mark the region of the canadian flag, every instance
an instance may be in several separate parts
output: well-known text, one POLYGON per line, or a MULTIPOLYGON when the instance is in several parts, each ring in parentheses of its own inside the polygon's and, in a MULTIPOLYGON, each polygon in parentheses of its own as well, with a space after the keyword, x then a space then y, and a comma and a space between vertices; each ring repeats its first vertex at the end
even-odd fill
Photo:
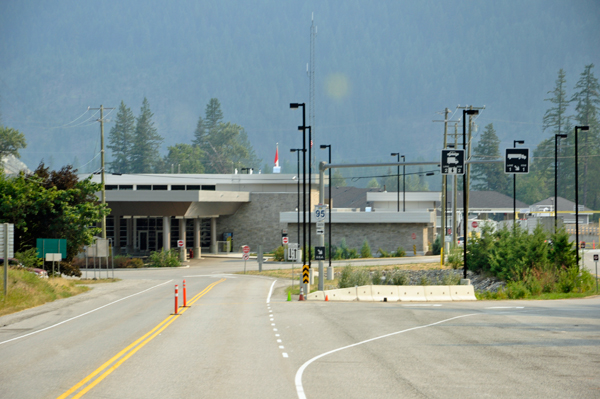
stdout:
POLYGON ((276 167, 279 167, 279 162, 278 151, 278 147, 277 145, 276 151, 275 158, 274 162, 276 167))

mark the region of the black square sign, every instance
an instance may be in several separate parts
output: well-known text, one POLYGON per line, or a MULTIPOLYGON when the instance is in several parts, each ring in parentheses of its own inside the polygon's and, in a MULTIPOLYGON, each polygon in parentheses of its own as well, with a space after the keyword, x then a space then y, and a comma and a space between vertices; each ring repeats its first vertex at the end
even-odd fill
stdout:
POLYGON ((505 158, 505 173, 510 174, 525 174, 529 172, 529 148, 507 148, 505 158))
POLYGON ((315 247, 315 260, 325 260, 325 247, 315 247))
POLYGON ((451 150, 441 150, 441 173, 444 175, 462 175, 465 173, 464 162, 464 149, 455 149, 451 150))

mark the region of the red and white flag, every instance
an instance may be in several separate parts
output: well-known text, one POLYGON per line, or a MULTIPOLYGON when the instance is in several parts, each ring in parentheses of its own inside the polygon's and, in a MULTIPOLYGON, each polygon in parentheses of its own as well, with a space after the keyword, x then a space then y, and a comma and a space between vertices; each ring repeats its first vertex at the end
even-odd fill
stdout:
POLYGON ((278 144, 276 150, 275 158, 274 162, 276 167, 279 167, 279 163, 278 150, 278 144))
POLYGON ((311 138, 310 145, 311 149, 313 146, 313 141, 311 138))

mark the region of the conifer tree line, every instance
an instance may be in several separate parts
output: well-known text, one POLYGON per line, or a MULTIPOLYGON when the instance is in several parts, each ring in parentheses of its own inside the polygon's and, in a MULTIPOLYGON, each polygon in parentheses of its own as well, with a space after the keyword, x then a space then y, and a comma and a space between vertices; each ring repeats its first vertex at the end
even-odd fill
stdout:
POLYGON ((136 118, 130 108, 122 101, 119 107, 114 126, 110 130, 107 147, 111 150, 112 160, 109 165, 110 172, 117 173, 232 173, 235 169, 246 168, 258 169, 262 160, 257 157, 243 128, 239 125, 224 121, 224 117, 219 100, 213 97, 206 106, 204 116, 200 116, 191 143, 177 143, 167 148, 168 152, 164 157, 160 156, 160 147, 164 140, 152 121, 153 116, 148 100, 144 98, 139 116, 136 118))
MULTIPOLYGON (((595 211, 600 208, 600 85, 593 71, 594 63, 585 66, 570 95, 568 91, 566 70, 560 69, 553 89, 549 91, 546 100, 550 104, 543 117, 543 130, 545 137, 533 151, 529 174, 521 175, 517 178, 517 199, 529 204, 534 203, 554 195, 555 145, 555 135, 566 134, 567 138, 559 139, 557 163, 558 171, 558 196, 575 201, 575 143, 574 126, 590 126, 590 131, 579 131, 578 136, 579 202, 595 211)), ((472 189, 496 191, 513 196, 512 176, 506 175, 502 164, 474 164, 472 170, 472 189)), ((473 159, 485 159, 502 158, 499 147, 500 141, 492 124, 488 124, 485 128, 473 152, 473 159)), ((514 139, 519 139, 516 133, 514 139)))

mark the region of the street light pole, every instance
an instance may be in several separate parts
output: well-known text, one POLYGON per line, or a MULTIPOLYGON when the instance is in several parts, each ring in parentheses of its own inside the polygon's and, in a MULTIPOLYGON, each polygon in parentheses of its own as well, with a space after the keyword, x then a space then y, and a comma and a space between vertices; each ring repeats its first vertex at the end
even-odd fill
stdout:
POLYGON ((300 172, 299 168, 300 160, 300 153, 303 149, 292 149, 289 151, 293 153, 296 152, 297 154, 297 193, 298 191, 297 198, 297 239, 299 243, 300 241, 300 172))
MULTIPOLYGON (((468 190, 466 182, 465 175, 463 175, 463 230, 464 234, 463 247, 463 278, 466 279, 467 277, 467 240, 468 238, 467 233, 468 211, 467 205, 468 203, 468 190)), ((480 112, 477 110, 471 110, 463 109, 463 149, 466 153, 466 115, 476 115, 480 112)))
MULTIPOLYGON (((513 227, 515 227, 516 222, 517 218, 516 209, 516 175, 517 174, 513 173, 513 227)), ((513 143, 513 148, 516 148, 517 143, 518 144, 522 144, 526 143, 522 140, 514 140, 513 143)))
POLYGON ((575 129, 575 198, 576 220, 576 249, 577 257, 576 257, 578 269, 579 269, 579 240, 578 217, 579 211, 578 213, 579 208, 578 193, 578 130, 585 131, 589 131, 589 126, 576 126, 575 129))
MULTIPOLYGON (((399 182, 399 170, 400 168, 398 163, 397 168, 397 212, 399 212, 400 194, 399 196, 400 191, 399 182)), ((397 160, 399 164, 400 161, 400 153, 391 153, 391 156, 397 156, 397 160)))
MULTIPOLYGON (((405 175, 406 177, 405 169, 405 165, 403 165, 403 212, 407 211, 406 210, 405 203, 406 205, 405 198, 405 175)), ((404 155, 400 155, 401 159, 402 157, 403 162, 405 162, 405 157, 404 155)))
MULTIPOLYGON (((333 278, 333 274, 330 275, 332 264, 331 253, 332 255, 332 201, 331 190, 332 178, 331 173, 332 169, 329 167, 329 182, 328 186, 329 194, 328 193, 329 199, 329 211, 328 209, 329 217, 329 230, 328 234, 329 246, 329 250, 328 259, 329 259, 328 280, 333 278)), ((331 164, 331 145, 320 145, 320 149, 324 149, 328 148, 329 154, 328 163, 331 164)))
POLYGON ((555 156, 554 187, 554 213, 554 227, 555 227, 554 231, 556 234, 557 228, 557 214, 558 210, 557 193, 557 177, 558 161, 557 152, 558 144, 558 139, 561 138, 566 138, 568 134, 555 134, 555 156))
POLYGON ((311 126, 307 126, 309 134, 308 143, 309 143, 308 154, 308 213, 308 264, 310 269, 312 264, 311 260, 311 254, 312 220, 311 222, 312 214, 311 200, 312 188, 312 169, 311 167, 312 163, 311 159, 312 155, 311 151, 312 149, 312 131, 311 126))
POLYGON ((296 109, 302 106, 302 125, 297 128, 302 131, 303 135, 302 139, 303 161, 303 222, 303 265, 307 263, 305 262, 306 258, 306 139, 305 135, 306 131, 305 118, 305 103, 290 103, 290 109, 296 109))

